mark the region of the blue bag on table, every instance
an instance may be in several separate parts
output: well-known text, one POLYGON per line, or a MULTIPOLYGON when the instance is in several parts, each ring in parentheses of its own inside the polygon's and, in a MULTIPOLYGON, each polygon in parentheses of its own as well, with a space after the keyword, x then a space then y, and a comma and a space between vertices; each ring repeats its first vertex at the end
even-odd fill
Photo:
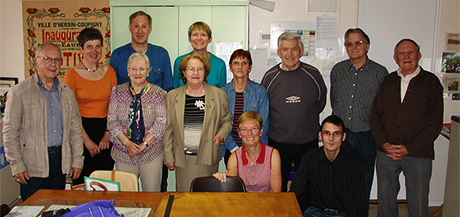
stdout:
POLYGON ((97 200, 99 201, 94 201, 74 207, 69 210, 71 211, 60 216, 63 217, 81 217, 85 216, 100 217, 124 217, 123 213, 121 215, 115 210, 114 205, 114 200, 97 200))

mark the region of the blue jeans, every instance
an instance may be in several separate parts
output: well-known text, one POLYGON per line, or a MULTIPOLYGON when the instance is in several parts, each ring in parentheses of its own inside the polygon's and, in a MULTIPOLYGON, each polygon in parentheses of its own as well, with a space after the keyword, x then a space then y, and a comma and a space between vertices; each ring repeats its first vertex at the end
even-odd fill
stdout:
POLYGON ((342 213, 341 214, 338 210, 328 209, 324 209, 324 210, 311 206, 305 210, 303 217, 346 217, 346 214, 342 213))
POLYGON ((57 189, 64 190, 66 181, 66 175, 62 173, 62 159, 61 146, 58 147, 48 148, 49 166, 49 176, 45 178, 34 177, 30 177, 27 184, 20 184, 20 192, 22 200, 24 201, 40 189, 57 189))
POLYGON ((425 217, 429 217, 428 208, 428 198, 432 168, 432 159, 426 158, 420 158, 405 156, 400 160, 394 160, 386 156, 386 152, 377 151, 377 161, 376 165, 378 184, 378 209, 380 217, 389 217, 398 216, 397 196, 400 189, 399 176, 402 170, 405 177, 406 195, 409 216, 425 217))
POLYGON ((364 179, 365 189, 365 193, 366 197, 364 205, 363 216, 366 217, 368 216, 370 194, 373 181, 375 161, 376 157, 376 149, 375 151, 376 144, 372 135, 371 131, 368 131, 355 133, 347 129, 346 132, 346 139, 341 146, 360 160, 362 164, 363 168, 364 179))

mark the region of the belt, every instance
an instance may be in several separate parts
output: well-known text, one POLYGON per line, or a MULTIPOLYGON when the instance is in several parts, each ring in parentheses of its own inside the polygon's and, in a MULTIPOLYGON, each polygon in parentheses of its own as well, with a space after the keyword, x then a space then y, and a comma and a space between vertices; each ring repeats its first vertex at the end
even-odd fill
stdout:
POLYGON ((48 154, 51 155, 55 154, 56 153, 61 152, 62 146, 55 146, 51 147, 48 147, 48 154))

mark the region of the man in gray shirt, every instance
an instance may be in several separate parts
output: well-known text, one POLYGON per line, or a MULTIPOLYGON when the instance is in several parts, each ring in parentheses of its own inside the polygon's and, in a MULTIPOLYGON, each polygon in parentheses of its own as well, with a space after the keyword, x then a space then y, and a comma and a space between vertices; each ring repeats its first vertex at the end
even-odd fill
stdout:
POLYGON ((319 119, 319 115, 325 107, 327 90, 321 74, 318 69, 308 64, 301 62, 300 59, 304 50, 301 38, 298 34, 294 33, 284 32, 278 39, 278 54, 283 61, 266 72, 261 82, 262 85, 266 88, 269 99, 269 124, 268 139, 269 145, 275 148, 279 151, 281 159, 282 183, 282 191, 287 191, 287 184, 292 165, 294 161, 294 170, 299 166, 303 156, 311 150, 318 148, 318 133, 320 130, 319 119))
POLYGON ((354 29, 348 29, 345 34, 345 45, 349 59, 343 61, 338 63, 332 68, 330 77, 331 85, 330 99, 331 99, 332 114, 340 117, 345 123, 347 136, 341 147, 350 152, 360 160, 363 166, 366 198, 364 207, 363 216, 368 216, 369 200, 370 193, 373 180, 376 152, 375 148, 376 144, 370 130, 369 118, 373 102, 381 83, 388 74, 387 68, 369 59, 367 55, 370 45, 370 38, 359 28, 354 29))

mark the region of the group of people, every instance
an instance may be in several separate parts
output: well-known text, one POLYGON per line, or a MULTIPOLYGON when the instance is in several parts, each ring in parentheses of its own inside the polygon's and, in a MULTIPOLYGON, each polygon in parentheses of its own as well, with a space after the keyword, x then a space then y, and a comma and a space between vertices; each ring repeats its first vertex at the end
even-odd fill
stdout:
POLYGON ((406 178, 408 208, 411 216, 427 216, 431 164, 434 157, 433 144, 442 127, 443 108, 442 87, 436 76, 417 65, 421 55, 417 42, 406 38, 396 44, 393 57, 400 68, 389 75, 386 68, 367 58, 371 40, 360 28, 350 29, 345 33, 345 45, 349 58, 336 64, 332 69, 330 95, 333 113, 319 124, 319 117, 327 102, 327 89, 321 73, 314 67, 300 61, 304 50, 300 35, 284 32, 278 39, 278 54, 282 62, 267 71, 259 85, 248 78, 253 66, 250 52, 240 49, 232 54, 229 63, 233 78, 227 85, 225 63, 206 49, 212 39, 211 30, 206 23, 196 22, 189 27, 188 37, 194 50, 176 59, 172 70, 166 49, 147 43, 152 27, 152 17, 141 10, 129 16, 132 42, 113 51, 109 66, 100 63, 103 43, 101 32, 93 28, 82 29, 78 38, 82 61, 66 72, 63 83, 57 77, 63 60, 60 48, 50 42, 37 46, 35 61, 37 73, 11 89, 8 95, 3 129, 6 157, 11 166, 13 177, 21 185, 21 197, 25 200, 40 188, 64 189, 66 177, 72 178, 75 185, 96 170, 118 170, 133 173, 141 179, 143 191, 166 191, 168 170, 175 170, 177 191, 189 191, 191 182, 195 177, 212 175, 225 183, 227 176, 239 176, 245 183, 247 191, 272 192, 288 191, 289 176, 292 170, 296 172, 289 190, 295 193, 304 216, 315 216, 326 213, 331 216, 367 216, 375 164, 377 169, 379 216, 398 216, 396 197, 399 190, 398 176, 402 170, 406 178), (218 173, 218 164, 223 157, 227 166, 226 172, 218 173))

